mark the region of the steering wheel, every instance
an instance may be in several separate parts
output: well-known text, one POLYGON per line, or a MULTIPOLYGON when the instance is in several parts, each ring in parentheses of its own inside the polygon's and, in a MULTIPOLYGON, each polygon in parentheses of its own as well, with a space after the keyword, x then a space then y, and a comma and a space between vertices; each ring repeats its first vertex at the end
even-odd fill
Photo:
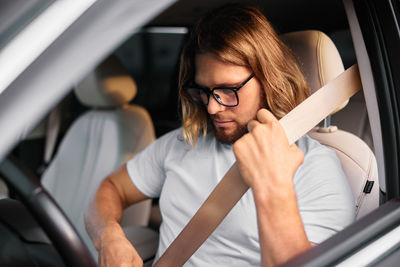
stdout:
POLYGON ((97 266, 90 252, 71 223, 52 197, 46 191, 39 182, 35 174, 23 166, 14 158, 9 157, 0 164, 0 173, 6 181, 16 192, 20 196, 23 203, 27 207, 48 236, 64 261, 67 266, 85 266, 93 267, 97 266))

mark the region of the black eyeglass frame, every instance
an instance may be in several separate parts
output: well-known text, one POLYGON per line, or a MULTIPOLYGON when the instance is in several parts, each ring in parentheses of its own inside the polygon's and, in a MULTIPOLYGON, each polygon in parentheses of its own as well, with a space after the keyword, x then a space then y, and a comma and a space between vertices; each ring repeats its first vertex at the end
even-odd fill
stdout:
POLYGON ((239 105, 239 98, 237 94, 237 91, 243 87, 246 83, 252 79, 255 75, 253 72, 248 78, 239 85, 236 87, 216 87, 211 89, 209 88, 190 86, 191 87, 186 87, 185 90, 188 95, 193 102, 202 106, 206 106, 210 103, 209 102, 210 95, 212 95, 215 100, 220 104, 227 107, 234 107, 239 105), (214 93, 215 90, 231 90, 234 92, 236 99, 236 104, 234 105, 229 105, 222 103, 222 102, 214 93), (195 89, 203 91, 207 96, 207 103, 202 102, 204 101, 194 99, 188 91, 188 90, 192 89, 195 89))

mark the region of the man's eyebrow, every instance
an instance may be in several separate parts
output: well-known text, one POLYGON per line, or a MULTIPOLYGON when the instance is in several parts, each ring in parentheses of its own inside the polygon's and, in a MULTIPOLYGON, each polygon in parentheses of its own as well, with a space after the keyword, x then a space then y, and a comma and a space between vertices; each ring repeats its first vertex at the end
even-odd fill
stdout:
POLYGON ((193 85, 200 88, 205 89, 211 90, 210 89, 210 88, 206 86, 200 84, 195 81, 193 81, 193 85))
POLYGON ((241 83, 242 82, 232 83, 220 83, 214 84, 211 88, 200 84, 194 81, 194 84, 199 87, 204 89, 221 88, 234 88, 240 85, 241 83))
POLYGON ((238 82, 236 83, 225 83, 217 84, 213 87, 216 88, 234 88, 240 85, 241 83, 242 82, 238 82))

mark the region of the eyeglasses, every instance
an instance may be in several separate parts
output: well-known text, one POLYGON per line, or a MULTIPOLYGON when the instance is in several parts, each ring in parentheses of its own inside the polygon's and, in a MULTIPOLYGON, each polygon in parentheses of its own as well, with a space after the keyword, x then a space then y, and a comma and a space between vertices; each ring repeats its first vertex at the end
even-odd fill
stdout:
POLYGON ((241 88, 250 80, 256 75, 253 73, 243 82, 239 86, 235 87, 227 87, 219 88, 217 87, 212 89, 199 87, 191 86, 185 89, 188 94, 193 101, 197 104, 207 106, 209 102, 210 95, 212 95, 215 100, 220 104, 227 107, 233 107, 239 105, 239 99, 237 93, 237 91, 241 88))

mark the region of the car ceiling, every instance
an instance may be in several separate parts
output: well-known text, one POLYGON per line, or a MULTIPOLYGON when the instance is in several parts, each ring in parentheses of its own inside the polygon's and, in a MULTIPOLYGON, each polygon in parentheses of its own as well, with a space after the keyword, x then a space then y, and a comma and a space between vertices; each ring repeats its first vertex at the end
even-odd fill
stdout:
POLYGON ((278 32, 283 33, 291 31, 306 29, 317 29, 326 32, 331 32, 341 30, 347 28, 347 21, 342 1, 338 0, 242 0, 231 1, 227 0, 203 0, 199 1, 187 0, 178 1, 151 21, 147 26, 183 26, 190 27, 198 18, 211 9, 225 4, 234 2, 251 4, 259 7, 272 23, 278 32))

